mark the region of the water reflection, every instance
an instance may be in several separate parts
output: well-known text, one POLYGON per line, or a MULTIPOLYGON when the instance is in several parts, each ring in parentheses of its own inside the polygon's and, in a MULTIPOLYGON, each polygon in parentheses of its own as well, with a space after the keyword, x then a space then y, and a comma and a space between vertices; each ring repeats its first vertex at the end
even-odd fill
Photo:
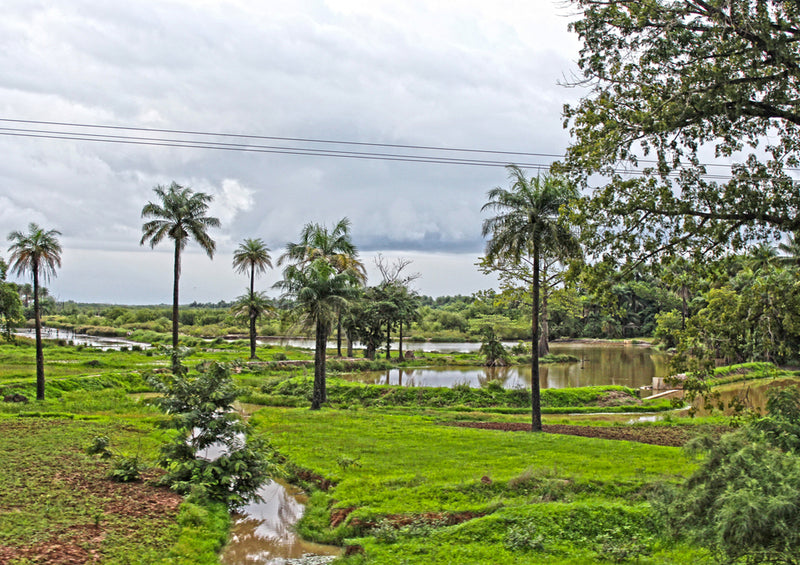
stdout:
MULTIPOLYGON (((143 350, 151 348, 151 344, 133 341, 121 338, 98 336, 92 336, 85 334, 75 333, 74 331, 54 328, 42 328, 42 335, 43 339, 60 339, 70 342, 74 345, 81 345, 89 347, 94 347, 103 350, 119 350, 123 347, 128 347, 137 346, 143 350)), ((15 330, 14 335, 35 339, 35 330, 26 328, 15 330)))
MULTIPOLYGON (((564 388, 571 387, 617 385, 635 388, 652 384, 653 377, 663 377, 670 374, 669 356, 655 351, 650 348, 611 344, 553 344, 550 351, 555 354, 567 353, 579 358, 577 362, 540 365, 541 388, 564 388)), ((527 365, 506 367, 463 366, 455 367, 397 368, 389 370, 346 375, 345 379, 364 383, 405 386, 450 387, 460 384, 467 384, 473 387, 485 386, 490 380, 498 381, 505 388, 529 388, 531 379, 531 367, 527 365)))
POLYGON ((232 516, 233 520, 229 542, 220 557, 222 564, 227 565, 258 564, 283 565, 294 559, 309 555, 337 556, 341 550, 337 547, 320 545, 304 541, 295 534, 293 527, 303 514, 306 499, 301 490, 281 482, 270 481, 258 491, 264 501, 249 504, 232 516))

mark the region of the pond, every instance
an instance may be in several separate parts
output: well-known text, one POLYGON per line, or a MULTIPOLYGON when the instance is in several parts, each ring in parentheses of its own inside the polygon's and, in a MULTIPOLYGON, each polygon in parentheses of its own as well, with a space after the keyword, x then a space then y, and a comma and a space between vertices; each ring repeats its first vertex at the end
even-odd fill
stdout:
MULTIPOLYGON (((637 388, 651 385, 653 377, 663 377, 670 374, 669 355, 656 351, 651 348, 628 344, 592 343, 561 343, 551 344, 551 353, 556 354, 569 354, 579 358, 577 362, 540 365, 540 376, 541 388, 558 388, 615 385, 637 388)), ((407 386, 449 387, 459 384, 468 384, 473 387, 479 387, 494 379, 507 388, 530 388, 531 370, 530 365, 506 367, 460 366, 398 369, 345 375, 344 379, 365 383, 407 386)))

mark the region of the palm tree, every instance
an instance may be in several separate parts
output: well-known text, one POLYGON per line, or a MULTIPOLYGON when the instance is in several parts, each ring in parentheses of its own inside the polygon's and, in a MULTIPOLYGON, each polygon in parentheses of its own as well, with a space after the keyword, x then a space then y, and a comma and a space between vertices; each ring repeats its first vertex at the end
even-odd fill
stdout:
POLYGON ((326 346, 331 324, 339 312, 358 291, 359 281, 352 270, 339 271, 322 256, 311 261, 289 265, 284 271, 284 278, 274 285, 284 291, 284 296, 294 298, 298 307, 304 314, 307 322, 315 327, 315 364, 314 385, 311 408, 317 411, 326 400, 326 346))
POLYGON ((47 280, 51 275, 55 276, 56 268, 61 266, 61 255, 62 249, 57 238, 61 233, 55 230, 46 231, 33 222, 28 225, 28 233, 16 231, 9 234, 8 239, 13 244, 9 247, 11 268, 18 276, 29 271, 32 276, 33 288, 36 352, 37 400, 44 400, 45 396, 44 364, 41 331, 41 316, 39 283, 41 278, 47 280))
POLYGON ((189 188, 173 182, 169 187, 157 186, 153 189, 158 197, 158 202, 148 202, 143 208, 141 214, 142 218, 154 218, 142 225, 142 237, 139 245, 149 242, 151 249, 166 238, 174 240, 174 268, 173 291, 172 332, 172 361, 173 371, 179 372, 181 368, 178 355, 179 301, 179 283, 181 267, 181 253, 191 238, 195 239, 211 259, 216 247, 215 241, 208 235, 208 228, 220 226, 219 219, 205 215, 213 196, 200 192, 196 193, 189 188))
POLYGON ((278 260, 279 265, 288 260, 298 263, 309 263, 320 257, 332 265, 339 273, 349 270, 362 282, 366 281, 366 271, 364 265, 358 259, 358 250, 352 242, 350 231, 350 220, 344 217, 330 231, 324 226, 314 223, 308 223, 303 227, 299 243, 287 243, 286 251, 278 260))
POLYGON ((256 352, 256 320, 264 314, 273 310, 272 303, 264 292, 251 292, 238 297, 232 307, 232 310, 235 316, 248 319, 250 332, 250 359, 253 360, 257 359, 256 352))
MULTIPOLYGON (((252 239, 248 238, 243 241, 235 251, 233 257, 233 266, 236 271, 245 274, 249 273, 250 277, 249 304, 254 307, 249 310, 250 352, 250 359, 256 359, 256 320, 265 310, 256 297, 254 289, 255 273, 265 273, 267 268, 272 268, 272 264, 269 249, 261 239, 252 239)), ((242 304, 241 296, 237 303, 242 304)))
MULTIPOLYGON (((300 265, 309 263, 317 259, 322 259, 329 263, 339 273, 349 272, 362 286, 366 281, 366 270, 363 264, 358 258, 358 250, 352 242, 350 231, 350 220, 344 216, 330 231, 324 226, 314 223, 309 223, 304 226, 298 243, 287 243, 286 251, 278 260, 279 265, 288 260, 300 265)), ((341 357, 341 311, 337 315, 337 355, 341 357)))
POLYGON ((559 221, 560 209, 578 198, 578 192, 574 187, 558 178, 547 175, 528 178, 517 165, 508 165, 508 170, 511 183, 510 190, 499 187, 489 190, 488 201, 481 209, 497 212, 497 215, 484 221, 482 231, 483 237, 490 236, 486 249, 486 259, 492 263, 500 259, 519 262, 525 256, 533 265, 533 275, 531 283, 532 301, 532 377, 531 382, 532 402, 532 431, 542 431, 541 416, 538 342, 539 338, 540 261, 543 250, 557 248, 576 239, 571 231, 559 221))
POLYGON ((786 242, 783 242, 778 245, 778 249, 782 254, 778 259, 779 263, 785 266, 800 266, 800 231, 788 234, 786 242))
POLYGON ((760 243, 749 250, 744 260, 745 264, 755 273, 771 268, 780 262, 777 249, 768 243, 760 243))

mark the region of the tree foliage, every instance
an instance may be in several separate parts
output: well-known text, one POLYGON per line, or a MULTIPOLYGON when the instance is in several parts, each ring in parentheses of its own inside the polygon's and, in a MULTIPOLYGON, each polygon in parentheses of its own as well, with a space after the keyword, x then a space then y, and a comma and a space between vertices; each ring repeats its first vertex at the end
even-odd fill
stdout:
POLYGON ((4 260, 0 257, 0 330, 7 341, 11 341, 11 332, 14 327, 23 321, 23 315, 22 302, 16 285, 6 282, 7 265, 4 260))
POLYGON ((584 188, 600 173, 608 180, 603 187, 597 188, 583 213, 601 244, 638 254, 653 255, 680 244, 705 253, 726 244, 742 247, 749 239, 800 229, 800 191, 792 169, 797 167, 800 144, 800 5, 785 0, 572 0, 582 10, 582 18, 571 25, 583 43, 578 64, 590 93, 576 106, 565 107, 565 123, 574 139, 563 168, 584 188), (703 161, 717 157, 734 161, 731 171, 709 167, 703 161), (626 173, 632 169, 641 171, 640 176, 626 173))
POLYGON ((705 455, 704 461, 681 489, 671 494, 672 501, 664 506, 665 514, 675 534, 684 535, 711 549, 721 562, 756 564, 796 564, 800 562, 800 531, 797 527, 800 519, 800 390, 793 387, 771 389, 768 404, 769 414, 734 433, 728 434, 716 441, 706 437, 694 441, 690 448, 705 455))
POLYGON ((278 469, 266 456, 269 450, 265 443, 248 435, 248 427, 232 408, 238 392, 226 367, 215 362, 207 370, 194 375, 166 375, 161 378, 151 378, 151 384, 164 395, 156 400, 160 408, 171 417, 171 425, 177 432, 173 440, 162 447, 162 457, 160 463, 167 471, 162 480, 179 493, 194 493, 236 507, 257 498, 257 489, 278 469))

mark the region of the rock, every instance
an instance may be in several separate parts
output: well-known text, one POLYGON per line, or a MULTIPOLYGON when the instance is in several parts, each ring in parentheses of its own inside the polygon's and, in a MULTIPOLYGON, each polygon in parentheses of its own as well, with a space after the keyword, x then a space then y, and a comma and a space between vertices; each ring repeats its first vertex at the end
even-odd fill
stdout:
POLYGON ((16 394, 4 396, 4 401, 7 402, 28 403, 29 402, 28 398, 21 394, 15 393, 16 394))
POLYGON ((286 565, 325 565, 336 559, 336 556, 327 556, 306 554, 299 558, 292 558, 285 561, 286 565))

